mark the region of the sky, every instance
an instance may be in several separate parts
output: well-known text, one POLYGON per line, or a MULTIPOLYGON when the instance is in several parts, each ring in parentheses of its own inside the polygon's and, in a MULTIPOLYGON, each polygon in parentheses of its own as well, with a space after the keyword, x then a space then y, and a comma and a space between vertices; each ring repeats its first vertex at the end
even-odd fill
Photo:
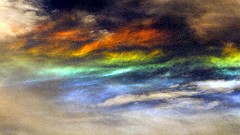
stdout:
POLYGON ((235 135, 239 134, 240 118, 239 114, 240 97, 240 0, 124 0, 120 1, 114 0, 0 0, 0 7, 0 131, 0 135, 20 135, 24 134, 41 135, 104 135, 108 134, 125 135, 139 135, 144 134, 159 135, 160 131, 163 135, 216 135, 235 135))

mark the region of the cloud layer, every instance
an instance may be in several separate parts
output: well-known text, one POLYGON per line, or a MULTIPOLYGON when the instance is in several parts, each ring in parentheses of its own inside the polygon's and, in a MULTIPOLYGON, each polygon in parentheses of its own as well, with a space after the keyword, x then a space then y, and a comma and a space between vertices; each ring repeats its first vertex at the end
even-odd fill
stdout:
POLYGON ((76 135, 80 134, 92 135, 116 134, 120 135, 131 134, 135 135, 144 134, 187 134, 191 135, 202 134, 210 135, 221 134, 237 135, 239 131, 240 79, 240 23, 239 14, 240 4, 239 0, 125 0, 119 1, 113 0, 0 0, 0 88, 0 135, 30 134, 37 135, 76 135))

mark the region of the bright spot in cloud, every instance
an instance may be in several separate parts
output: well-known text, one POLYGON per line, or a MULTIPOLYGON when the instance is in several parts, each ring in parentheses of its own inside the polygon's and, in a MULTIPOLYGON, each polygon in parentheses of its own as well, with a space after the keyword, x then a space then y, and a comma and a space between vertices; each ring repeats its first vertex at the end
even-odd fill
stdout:
POLYGON ((193 85, 195 85, 199 88, 197 89, 203 90, 217 92, 228 92, 240 87, 240 80, 227 80, 229 81, 221 80, 209 80, 207 81, 199 81, 191 83, 193 85))
POLYGON ((37 12, 41 10, 37 8, 32 5, 28 2, 24 0, 18 0, 14 1, 6 0, 1 0, 0 3, 0 40, 8 40, 9 38, 13 38, 20 35, 24 34, 31 31, 35 23, 40 20, 44 18, 44 17, 37 16, 37 12))

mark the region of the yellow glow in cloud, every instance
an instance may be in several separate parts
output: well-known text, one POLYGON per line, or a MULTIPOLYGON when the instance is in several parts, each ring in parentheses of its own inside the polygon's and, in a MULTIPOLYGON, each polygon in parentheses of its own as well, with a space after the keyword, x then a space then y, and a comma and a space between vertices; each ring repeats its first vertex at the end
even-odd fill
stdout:
POLYGON ((63 42, 54 42, 56 43, 45 44, 39 45, 32 48, 28 50, 28 53, 38 56, 37 55, 57 56, 70 56, 69 51, 69 47, 70 49, 71 44, 63 42))
POLYGON ((165 54, 160 50, 154 50, 150 52, 148 52, 137 50, 133 50, 135 51, 131 51, 127 52, 128 51, 120 52, 106 52, 104 53, 105 57, 101 62, 101 63, 108 64, 113 64, 130 63, 136 63, 149 62, 155 59, 156 58, 162 57, 165 54))
POLYGON ((222 52, 222 57, 210 57, 210 61, 216 66, 221 68, 228 67, 240 67, 240 51, 236 46, 235 44, 231 43, 226 43, 224 48, 222 52))
POLYGON ((15 35, 13 31, 12 31, 10 26, 6 23, 4 22, 0 22, 0 40, 3 39, 5 39, 7 35, 12 36, 14 36, 15 35))

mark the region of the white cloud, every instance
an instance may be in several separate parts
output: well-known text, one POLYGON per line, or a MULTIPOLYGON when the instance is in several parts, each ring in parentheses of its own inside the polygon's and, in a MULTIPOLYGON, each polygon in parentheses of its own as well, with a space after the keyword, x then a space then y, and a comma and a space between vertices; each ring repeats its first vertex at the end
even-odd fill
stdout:
POLYGON ((211 92, 230 92, 235 89, 238 88, 240 88, 240 80, 210 80, 206 81, 202 81, 192 82, 191 85, 195 85, 198 89, 211 92))
POLYGON ((88 15, 83 18, 83 22, 86 24, 95 24, 96 22, 96 17, 93 15, 88 15))
POLYGON ((115 105, 128 104, 126 103, 137 102, 152 100, 160 100, 173 98, 177 98, 183 96, 190 96, 196 94, 196 92, 190 92, 178 91, 174 92, 170 91, 169 92, 165 91, 166 92, 155 92, 146 94, 138 95, 122 95, 109 99, 102 103, 97 106, 103 107, 115 105))
POLYGON ((44 18, 37 15, 37 12, 41 11, 30 3, 23 0, 18 0, 14 1, 6 0, 1 0, 0 3, 0 41, 3 40, 8 40, 31 31, 36 22, 44 18))

